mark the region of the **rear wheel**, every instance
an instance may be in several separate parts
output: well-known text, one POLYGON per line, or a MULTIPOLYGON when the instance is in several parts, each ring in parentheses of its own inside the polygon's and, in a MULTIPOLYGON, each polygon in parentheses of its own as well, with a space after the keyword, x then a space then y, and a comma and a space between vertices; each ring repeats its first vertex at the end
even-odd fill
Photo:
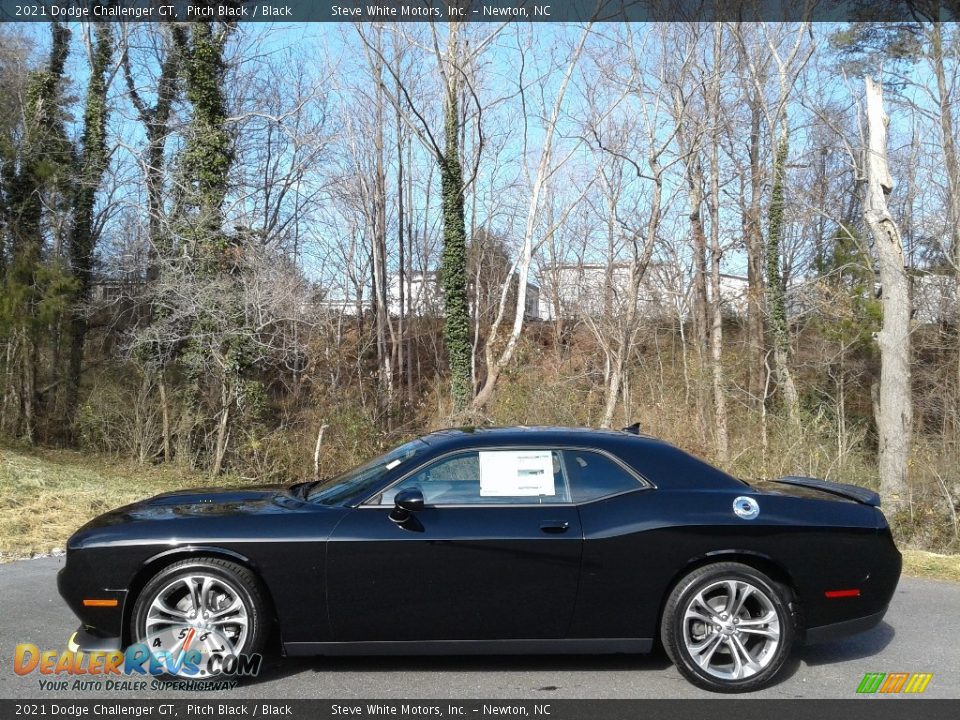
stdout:
POLYGON ((260 583, 251 571, 237 564, 217 558, 194 558, 175 563, 163 569, 148 582, 138 597, 132 615, 131 635, 135 642, 144 643, 163 666, 166 674, 193 677, 211 677, 229 669, 229 657, 260 652, 267 636, 266 608, 260 583), (188 658, 196 670, 177 662, 188 658))
POLYGON ((753 568, 740 563, 724 562, 698 568, 676 584, 667 601, 661 627, 661 639, 669 657, 685 677, 699 687, 718 692, 744 692, 758 689, 769 683, 779 671, 789 654, 795 633, 789 606, 789 590, 753 568))

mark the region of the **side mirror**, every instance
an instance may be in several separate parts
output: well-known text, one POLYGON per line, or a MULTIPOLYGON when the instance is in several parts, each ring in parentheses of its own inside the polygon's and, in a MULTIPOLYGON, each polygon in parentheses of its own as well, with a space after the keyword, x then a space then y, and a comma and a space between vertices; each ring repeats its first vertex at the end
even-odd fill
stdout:
POLYGON ((408 521, 411 517, 412 513, 423 510, 424 506, 424 499, 422 491, 418 488, 412 488, 398 492, 394 500, 395 505, 389 516, 392 521, 398 524, 402 524, 408 521))

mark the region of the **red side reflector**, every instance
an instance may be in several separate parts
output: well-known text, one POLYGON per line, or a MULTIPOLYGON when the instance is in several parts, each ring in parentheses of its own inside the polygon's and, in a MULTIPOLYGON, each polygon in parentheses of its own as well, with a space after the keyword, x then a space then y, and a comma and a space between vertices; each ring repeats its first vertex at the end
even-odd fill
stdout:
POLYGON ((118 606, 118 599, 84 599, 82 604, 86 607, 114 607, 118 606))
POLYGON ((829 590, 825 592, 825 597, 830 599, 852 597, 860 597, 860 589, 843 589, 841 590, 829 590))

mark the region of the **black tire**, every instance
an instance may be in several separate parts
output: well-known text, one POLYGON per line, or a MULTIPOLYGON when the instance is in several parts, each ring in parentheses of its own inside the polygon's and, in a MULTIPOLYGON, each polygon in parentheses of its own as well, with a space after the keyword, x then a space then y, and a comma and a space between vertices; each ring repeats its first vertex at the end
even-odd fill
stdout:
POLYGON ((661 624, 661 640, 668 657, 688 680, 699 687, 715 692, 734 693, 758 690, 771 682, 780 670, 789 655, 796 633, 790 607, 791 591, 748 565, 734 562, 721 562, 698 568, 681 579, 673 588, 666 602, 661 624), (722 617, 722 624, 714 625, 702 622, 697 618, 684 619, 688 609, 697 610, 701 605, 695 600, 700 592, 717 618, 722 617), (721 614, 729 605, 714 609, 739 592, 746 597, 736 618, 721 614), (742 661, 744 654, 735 652, 739 646, 735 643, 743 644, 749 650, 757 649, 757 669, 750 668, 742 661), (775 612, 777 626, 770 624, 761 626, 768 634, 764 635, 758 630, 746 630, 747 624, 755 626, 759 617, 769 617, 770 608, 775 612), (705 647, 699 657, 706 660, 707 668, 698 663, 688 645, 688 639, 696 647, 705 647), (734 593, 724 590, 728 581, 736 582, 734 593), (777 642, 772 638, 775 626, 778 634, 777 642), (733 664, 740 660, 740 670, 733 664), (746 593, 746 586, 754 589, 746 593))
MULTIPOLYGON (((209 576, 224 584, 234 591, 237 599, 242 603, 247 619, 245 639, 234 647, 236 655, 258 653, 263 650, 269 635, 269 614, 263 586, 254 573, 239 564, 218 558, 198 557, 176 562, 162 569, 148 581, 139 594, 131 614, 130 637, 134 643, 146 641, 146 621, 151 606, 158 594, 180 579, 195 576, 209 576)), ((210 677, 220 673, 208 672, 202 677, 210 677)))

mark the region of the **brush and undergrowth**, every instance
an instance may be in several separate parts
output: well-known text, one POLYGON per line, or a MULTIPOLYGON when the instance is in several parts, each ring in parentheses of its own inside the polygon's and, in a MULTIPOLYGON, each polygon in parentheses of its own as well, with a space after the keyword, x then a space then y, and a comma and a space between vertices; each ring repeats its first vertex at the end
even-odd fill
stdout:
MULTIPOLYGON (((388 431, 378 430, 375 420, 350 394, 316 395, 311 405, 286 415, 283 425, 268 429, 266 424, 249 426, 229 460, 229 473, 217 476, 183 462, 162 463, 156 454, 130 460, 132 446, 105 443, 106 434, 87 433, 83 450, 35 448, 7 443, 0 445, 0 560, 8 561, 63 548, 69 535, 87 520, 106 510, 169 490, 303 480, 334 475, 409 437, 446 425, 449 414, 444 383, 439 379, 402 421, 393 422, 388 431), (316 468, 314 462, 318 427, 326 426, 316 468)), ((639 422, 643 431, 663 438, 747 480, 803 474, 877 489, 875 444, 868 421, 856 415, 853 399, 848 399, 843 423, 824 402, 810 403, 798 426, 775 413, 760 413, 746 402, 730 404, 730 454, 725 462, 717 456, 709 430, 709 408, 698 402, 697 389, 704 383, 693 366, 680 371, 660 347, 660 363, 639 364, 632 373, 615 427, 639 422)), ((904 574, 960 581, 960 530, 956 519, 960 487, 952 472, 959 465, 949 446, 918 433, 913 446, 908 508, 889 519, 904 556, 904 574)), ((599 425, 604 395, 590 358, 574 353, 557 355, 541 344, 526 343, 514 368, 503 379, 494 405, 482 422, 499 425, 599 425)), ((111 400, 88 404, 83 423, 101 428, 129 426, 122 413, 136 413, 135 403, 114 386, 111 400)), ((156 437, 136 440, 156 447, 156 437)))
MULTIPOLYGON (((0 452, 0 563, 51 553, 64 548, 67 538, 84 522, 109 509, 163 492, 195 486, 209 487, 251 484, 256 480, 227 475, 212 479, 209 475, 167 466, 146 466, 105 455, 91 455, 72 451, 1 447, 0 452)), ((904 574, 960 582, 960 555, 936 553, 909 546, 901 546, 904 556, 904 574)))

